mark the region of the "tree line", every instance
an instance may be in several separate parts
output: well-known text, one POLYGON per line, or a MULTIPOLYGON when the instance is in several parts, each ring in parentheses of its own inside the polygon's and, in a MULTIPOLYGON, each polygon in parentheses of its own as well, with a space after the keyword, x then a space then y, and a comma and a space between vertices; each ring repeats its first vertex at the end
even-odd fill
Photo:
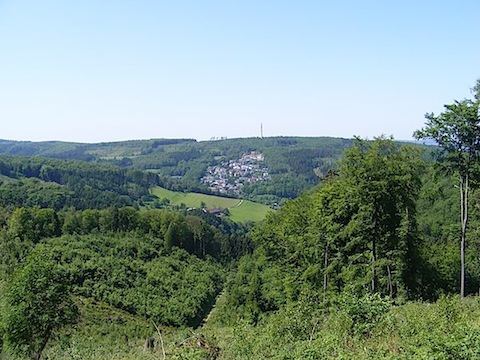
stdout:
POLYGON ((468 200, 479 198, 475 188, 480 179, 478 171, 480 163, 480 80, 474 90, 474 98, 456 102, 439 115, 427 114, 426 128, 414 134, 420 139, 430 138, 436 141, 435 162, 431 162, 421 147, 396 143, 390 138, 381 137, 371 141, 356 139, 352 147, 346 151, 336 170, 331 172, 317 188, 288 203, 279 211, 254 230, 253 237, 256 252, 241 259, 238 271, 229 285, 229 301, 232 307, 256 321, 262 314, 277 310, 309 293, 316 294, 327 304, 339 294, 348 293, 355 298, 374 293, 392 299, 397 303, 415 299, 434 300, 441 295, 457 291, 462 298, 467 294, 478 294, 480 279, 478 270, 479 240, 474 238, 467 247, 468 230, 478 235, 480 229, 479 212, 468 200), (459 198, 453 193, 456 188, 460 193, 459 198), (436 203, 450 206, 441 209, 436 203), (444 233, 449 228, 451 237, 444 233))
POLYGON ((1 264, 6 275, 12 273, 35 246, 46 239, 69 235, 109 234, 116 233, 134 233, 140 236, 150 236, 159 240, 163 246, 169 249, 176 247, 181 248, 191 254, 201 258, 211 257, 223 263, 227 263, 240 257, 251 250, 252 246, 247 234, 248 228, 241 225, 235 224, 226 219, 207 219, 192 215, 185 216, 180 213, 166 210, 140 210, 130 207, 123 208, 91 209, 80 211, 71 209, 57 212, 53 209, 29 208, 17 208, 11 212, 4 211, 0 225, 4 224, 0 231, 1 264))
POLYGON ((140 205, 153 199, 148 191, 151 187, 159 184, 159 178, 154 174, 137 170, 122 169, 109 165, 94 164, 78 161, 67 161, 33 157, 28 158, 22 157, 0 156, 0 205, 7 207, 32 206, 50 207, 57 210, 67 207, 73 207, 78 209, 99 208, 140 205))

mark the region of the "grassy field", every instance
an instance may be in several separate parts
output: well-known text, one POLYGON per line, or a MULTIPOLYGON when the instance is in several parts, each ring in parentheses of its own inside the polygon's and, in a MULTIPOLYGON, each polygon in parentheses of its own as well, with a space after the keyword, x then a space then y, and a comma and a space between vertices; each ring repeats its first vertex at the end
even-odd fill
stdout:
POLYGON ((172 191, 160 187, 156 187, 151 190, 152 194, 161 199, 165 198, 169 199, 171 203, 176 205, 185 204, 187 207, 200 208, 203 201, 207 209, 220 208, 228 209, 230 213, 230 218, 236 222, 245 222, 250 221, 257 222, 263 220, 267 213, 272 210, 268 206, 250 201, 223 197, 219 196, 196 193, 185 193, 172 191))

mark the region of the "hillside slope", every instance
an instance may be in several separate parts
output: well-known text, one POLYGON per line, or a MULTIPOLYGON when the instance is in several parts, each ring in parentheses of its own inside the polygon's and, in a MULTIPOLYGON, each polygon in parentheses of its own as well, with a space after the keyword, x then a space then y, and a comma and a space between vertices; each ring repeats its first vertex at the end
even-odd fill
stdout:
POLYGON ((101 208, 114 206, 140 205, 145 201, 150 201, 149 188, 158 184, 158 177, 140 170, 124 169, 107 164, 99 164, 68 160, 60 160, 36 157, 0 156, 0 206, 29 206, 50 207, 58 210, 65 207, 72 207, 80 209, 93 208, 101 208))
POLYGON ((202 181, 209 167, 223 167, 230 161, 236 161, 244 155, 254 151, 259 153, 265 158, 261 165, 268 173, 264 181, 250 181, 237 192, 228 194, 241 198, 245 198, 271 205, 280 203, 287 199, 293 198, 314 185, 332 168, 345 149, 352 145, 352 140, 348 139, 324 137, 272 137, 263 139, 257 138, 231 139, 216 141, 197 141, 189 139, 165 139, 137 140, 118 142, 91 144, 60 142, 23 142, 0 140, 0 154, 49 157, 53 158, 107 163, 123 167, 147 170, 161 176, 163 186, 172 190, 177 190, 207 193, 216 192, 202 181))
POLYGON ((226 209, 228 210, 228 217, 235 222, 257 222, 263 220, 265 217, 272 209, 265 205, 251 201, 205 194, 189 192, 185 193, 172 191, 161 187, 153 187, 151 193, 161 199, 168 199, 172 205, 183 205, 190 208, 200 208, 204 205, 206 210, 212 210, 217 209, 221 210, 226 209))

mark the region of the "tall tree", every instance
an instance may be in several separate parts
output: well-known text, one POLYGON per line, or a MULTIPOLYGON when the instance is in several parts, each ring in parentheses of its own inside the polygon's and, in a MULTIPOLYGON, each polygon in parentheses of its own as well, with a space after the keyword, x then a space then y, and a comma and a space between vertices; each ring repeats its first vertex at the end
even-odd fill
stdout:
MULTIPOLYGON (((390 139, 380 138, 373 141, 358 141, 346 152, 336 175, 324 180, 316 190, 284 205, 281 210, 267 218, 264 223, 253 232, 253 239, 257 247, 254 255, 258 261, 268 261, 260 271, 260 288, 258 300, 259 304, 276 304, 269 309, 296 298, 304 291, 317 291, 321 289, 326 300, 329 294, 347 291, 360 295, 371 292, 398 298, 406 297, 412 274, 411 263, 407 257, 413 250, 416 226, 415 207, 420 185, 421 162, 418 148, 400 145, 390 139)), ((240 273, 234 281, 241 282, 259 280, 240 273)))
POLYGON ((437 116, 429 112, 425 116, 427 120, 426 125, 423 129, 416 131, 413 135, 418 139, 429 139, 434 140, 441 150, 439 160, 444 170, 458 175, 460 198, 460 227, 461 231, 460 248, 461 267, 460 284, 460 296, 465 297, 465 252, 469 215, 469 200, 470 190, 474 181, 478 179, 480 158, 480 115, 479 111, 480 99, 480 79, 473 89, 474 99, 465 99, 445 106, 445 111, 437 116))
POLYGON ((34 360, 39 360, 49 340, 56 330, 67 324, 74 322, 78 315, 77 309, 70 295, 70 291, 66 274, 57 265, 48 253, 43 252, 39 248, 29 257, 25 266, 17 271, 8 287, 6 295, 6 308, 4 317, 5 337, 7 346, 16 352, 28 354, 34 360))
MULTIPOLYGON (((405 291, 406 255, 411 245, 406 235, 401 229, 408 223, 414 222, 415 204, 420 185, 419 174, 420 164, 418 151, 413 148, 396 144, 391 139, 379 138, 372 142, 357 140, 353 147, 346 152, 340 168, 340 177, 346 184, 346 194, 354 210, 345 228, 345 253, 350 260, 346 271, 353 272, 354 278, 359 278, 359 274, 364 274, 364 279, 369 280, 371 291, 383 293, 394 297, 405 291)), ((356 285, 362 283, 355 280, 356 285)))

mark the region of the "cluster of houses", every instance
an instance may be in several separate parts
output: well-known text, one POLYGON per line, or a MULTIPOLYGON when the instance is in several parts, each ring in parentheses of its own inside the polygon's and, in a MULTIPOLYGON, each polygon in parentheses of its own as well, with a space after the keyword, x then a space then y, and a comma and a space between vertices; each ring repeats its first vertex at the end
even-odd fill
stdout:
POLYGON ((226 161, 221 162, 219 165, 208 167, 205 176, 201 178, 202 183, 206 184, 211 191, 226 195, 240 195, 242 187, 246 184, 250 184, 260 181, 270 180, 268 169, 264 164, 264 155, 256 150, 242 155, 239 159, 226 161))

